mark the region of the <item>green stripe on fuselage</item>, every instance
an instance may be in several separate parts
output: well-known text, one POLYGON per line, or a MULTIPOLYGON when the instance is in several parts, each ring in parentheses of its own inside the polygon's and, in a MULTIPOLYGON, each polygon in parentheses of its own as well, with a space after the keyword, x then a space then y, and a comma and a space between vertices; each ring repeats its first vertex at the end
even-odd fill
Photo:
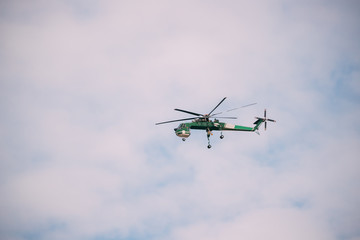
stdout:
POLYGON ((234 129, 225 129, 227 130, 242 131, 253 131, 253 128, 244 126, 236 125, 235 124, 234 129))

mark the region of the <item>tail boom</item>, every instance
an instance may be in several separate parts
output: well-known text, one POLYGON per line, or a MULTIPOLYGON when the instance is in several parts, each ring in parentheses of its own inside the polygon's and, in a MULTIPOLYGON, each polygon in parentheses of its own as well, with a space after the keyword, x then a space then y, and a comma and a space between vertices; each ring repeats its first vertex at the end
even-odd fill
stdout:
POLYGON ((254 131, 257 129, 253 128, 239 125, 235 125, 226 123, 223 128, 222 130, 225 131, 254 131))

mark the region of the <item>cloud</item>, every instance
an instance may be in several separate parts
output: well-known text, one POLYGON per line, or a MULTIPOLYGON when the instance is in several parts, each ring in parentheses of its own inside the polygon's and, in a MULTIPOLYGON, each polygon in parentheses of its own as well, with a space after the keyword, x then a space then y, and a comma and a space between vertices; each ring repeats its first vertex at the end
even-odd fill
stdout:
POLYGON ((320 228, 318 223, 310 213, 291 209, 273 209, 269 210, 263 210, 255 211, 241 218, 226 222, 193 225, 187 229, 182 229, 175 233, 175 239, 197 239, 201 238, 212 239, 219 239, 223 238, 230 239, 237 239, 241 238, 252 239, 262 239, 266 238, 275 239, 301 239, 305 238, 310 239, 334 239, 327 228, 323 226, 320 228))
POLYGON ((225 1, 220 4, 213 2, 119 2, 113 1, 97 2, 17 1, 1 3, 0 31, 4 37, 0 40, 0 109, 2 113, 0 119, 0 195, 0 237, 7 239, 197 239, 241 238, 258 239, 266 237, 301 239, 356 239, 359 235, 359 212, 357 206, 360 199, 355 183, 359 181, 359 163, 358 94, 359 51, 356 40, 359 35, 357 10, 360 6, 355 2, 288 2, 278 1, 254 3, 225 1), (213 148, 208 151, 205 132, 192 131, 191 137, 184 143, 173 134, 173 125, 154 126, 155 122, 181 118, 187 115, 171 110, 177 107, 203 113, 213 108, 224 96, 228 97, 220 109, 224 110, 254 102, 259 104, 233 113, 239 117, 237 123, 252 126, 253 116, 262 116, 264 108, 268 108, 268 115, 278 121, 259 136, 255 134, 226 132, 223 140, 218 139, 218 132, 211 139, 213 148))

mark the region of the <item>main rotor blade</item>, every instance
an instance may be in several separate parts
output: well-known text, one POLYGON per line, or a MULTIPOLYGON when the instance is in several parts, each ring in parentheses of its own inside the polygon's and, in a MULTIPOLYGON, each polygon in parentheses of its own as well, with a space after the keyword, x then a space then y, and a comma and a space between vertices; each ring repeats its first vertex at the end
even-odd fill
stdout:
POLYGON ((184 110, 180 109, 175 109, 173 110, 178 111, 190 114, 198 116, 203 116, 203 114, 196 113, 184 110))
POLYGON ((227 111, 217 113, 213 114, 211 115, 213 116, 218 115, 223 113, 233 111, 238 109, 248 107, 256 104, 258 103, 253 103, 249 104, 239 107, 227 110, 227 111))
POLYGON ((276 122, 276 120, 271 119, 267 119, 267 121, 276 122))
POLYGON ((218 105, 207 115, 209 115, 223 102, 226 98, 225 96, 218 105))
POLYGON ((237 119, 237 117, 217 117, 217 119, 237 119))
POLYGON ((197 117, 192 117, 194 118, 188 118, 175 120, 167 121, 163 122, 155 123, 155 125, 165 124, 168 123, 181 121, 190 120, 197 119, 197 117))
POLYGON ((240 108, 242 108, 250 106, 257 104, 258 103, 253 103, 249 104, 239 107, 240 108))

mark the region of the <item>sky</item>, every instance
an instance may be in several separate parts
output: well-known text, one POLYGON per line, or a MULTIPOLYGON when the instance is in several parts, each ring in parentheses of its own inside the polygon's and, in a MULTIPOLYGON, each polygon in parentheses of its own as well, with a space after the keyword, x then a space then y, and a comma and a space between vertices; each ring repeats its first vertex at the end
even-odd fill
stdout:
POLYGON ((358 122, 360 115, 360 1, 314 0, 224 1, 174 1, 156 0, 152 1, 42 0, 0 1, 0 238, 6 240, 58 239, 81 240, 128 240, 259 239, 360 240, 360 129, 358 122), (256 116, 262 116, 265 108, 269 117, 278 122, 268 124, 267 132, 260 128, 260 135, 244 132, 224 132, 225 138, 220 141, 218 131, 211 138, 212 149, 207 149, 206 132, 192 130, 190 138, 183 142, 173 132, 178 123, 155 125, 156 122, 192 117, 172 109, 179 108, 207 114, 223 97, 228 97, 217 110, 222 111, 256 102, 254 106, 231 112, 238 119, 226 122, 252 127, 256 116))

